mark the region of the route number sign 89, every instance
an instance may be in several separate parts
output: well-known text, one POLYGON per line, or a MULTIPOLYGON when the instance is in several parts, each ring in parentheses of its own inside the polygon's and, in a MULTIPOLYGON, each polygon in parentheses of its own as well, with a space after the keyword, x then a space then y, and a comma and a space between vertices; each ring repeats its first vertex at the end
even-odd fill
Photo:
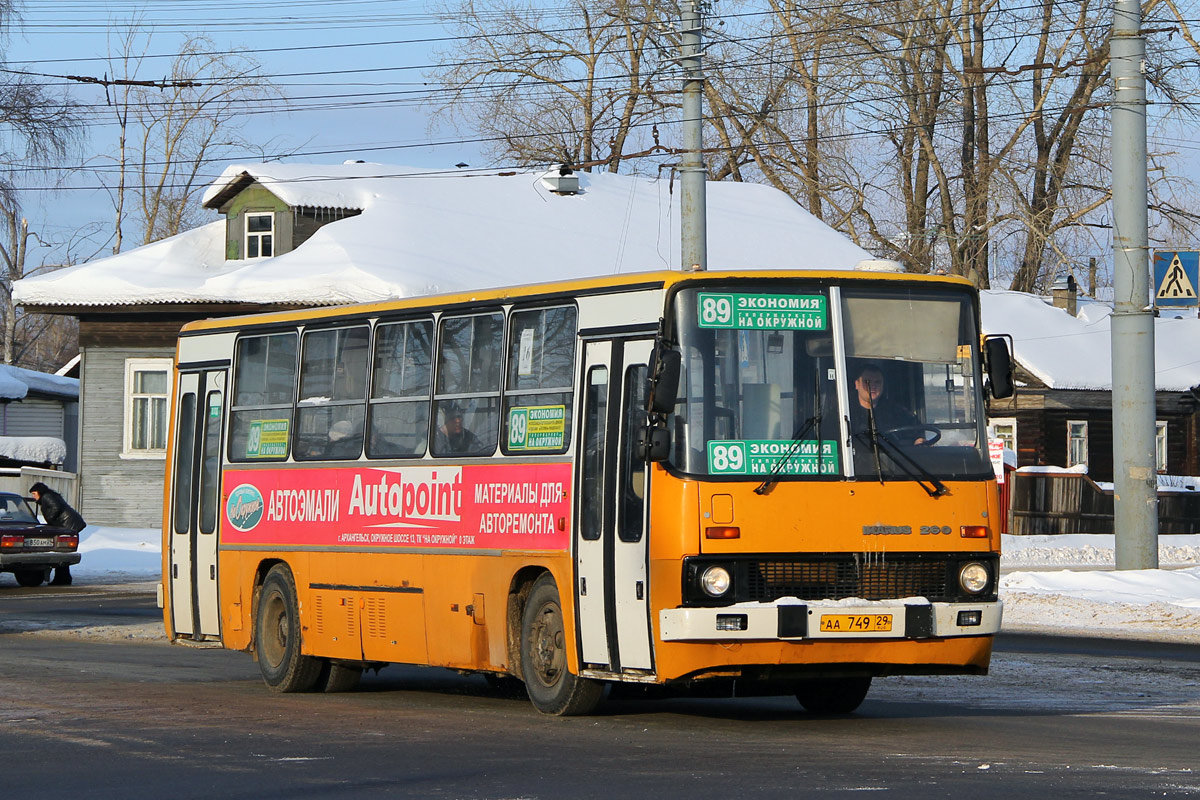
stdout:
POLYGON ((747 472, 747 459, 745 442, 730 442, 726 443, 710 442, 708 446, 708 464, 710 474, 743 474, 747 472))
POLYGON ((709 294, 702 294, 700 301, 700 324, 707 327, 726 326, 732 327, 733 322, 733 300, 731 295, 709 294))

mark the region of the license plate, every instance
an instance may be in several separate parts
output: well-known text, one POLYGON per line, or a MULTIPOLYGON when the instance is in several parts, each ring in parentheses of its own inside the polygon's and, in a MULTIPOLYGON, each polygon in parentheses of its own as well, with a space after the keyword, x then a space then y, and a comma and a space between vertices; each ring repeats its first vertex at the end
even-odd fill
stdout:
POLYGON ((39 538, 25 537, 24 541, 25 547, 50 547, 54 546, 54 538, 39 538))
POLYGON ((873 614, 869 615, 853 614, 827 614, 820 617, 820 631, 838 633, 887 632, 892 631, 892 614, 873 614))

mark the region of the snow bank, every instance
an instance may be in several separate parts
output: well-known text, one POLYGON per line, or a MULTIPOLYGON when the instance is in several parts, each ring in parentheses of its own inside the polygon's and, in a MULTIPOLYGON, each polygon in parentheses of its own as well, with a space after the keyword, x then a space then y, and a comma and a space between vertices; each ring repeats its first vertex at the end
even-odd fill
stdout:
POLYGON ((81 533, 79 551, 82 556, 80 564, 72 568, 73 577, 90 583, 160 580, 162 570, 161 543, 161 531, 157 529, 132 529, 96 526, 88 526, 81 533))

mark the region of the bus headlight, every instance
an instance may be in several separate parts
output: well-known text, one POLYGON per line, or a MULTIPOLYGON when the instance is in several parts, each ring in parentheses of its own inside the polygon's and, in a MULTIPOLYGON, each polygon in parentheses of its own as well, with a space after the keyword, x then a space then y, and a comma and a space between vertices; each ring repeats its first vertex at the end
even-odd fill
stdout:
POLYGON ((981 593, 988 587, 990 580, 990 573, 986 566, 977 562, 971 562, 963 565, 960 569, 958 580, 960 588, 965 592, 972 595, 981 593))
POLYGON ((699 580, 700 586, 705 593, 714 598, 721 597, 729 591, 732 579, 730 574, 724 566, 714 565, 706 568, 701 574, 699 580))

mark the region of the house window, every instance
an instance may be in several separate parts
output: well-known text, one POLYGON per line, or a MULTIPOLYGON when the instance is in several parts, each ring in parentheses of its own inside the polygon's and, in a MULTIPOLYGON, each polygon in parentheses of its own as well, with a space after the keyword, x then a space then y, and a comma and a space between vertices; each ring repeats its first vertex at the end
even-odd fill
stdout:
POLYGON ((1068 437, 1067 448, 1067 467, 1081 465, 1088 466, 1088 421, 1068 421, 1067 426, 1068 437))
POLYGON ((270 212, 262 213, 245 213, 245 259, 265 258, 273 256, 273 242, 274 214, 270 212))
POLYGON ((167 430, 169 379, 171 359, 127 359, 125 368, 124 437, 123 457, 165 458, 167 430))
POLYGON ((1167 422, 1163 421, 1156 421, 1155 442, 1155 450, 1156 468, 1159 473, 1166 473, 1168 469, 1167 438, 1167 422))
POLYGON ((1015 418, 999 418, 991 420, 993 434, 992 438, 1002 441, 1005 448, 1011 450, 1015 453, 1017 450, 1017 423, 1015 418))

